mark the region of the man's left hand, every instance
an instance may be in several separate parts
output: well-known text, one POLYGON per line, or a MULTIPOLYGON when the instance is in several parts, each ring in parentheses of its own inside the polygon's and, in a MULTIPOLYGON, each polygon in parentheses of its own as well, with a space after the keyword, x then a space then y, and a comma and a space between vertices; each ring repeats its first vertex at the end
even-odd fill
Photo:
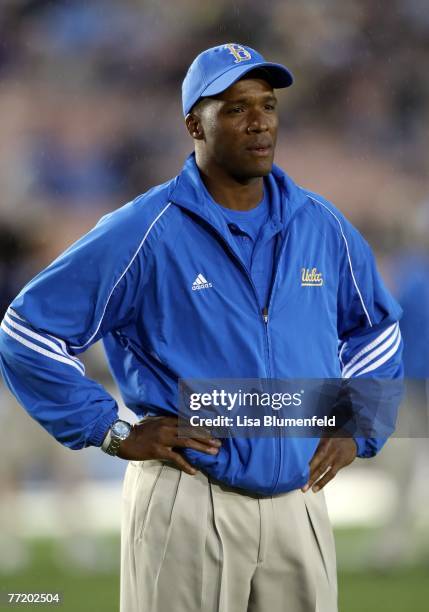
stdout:
POLYGON ((357 447, 355 441, 351 438, 322 438, 310 463, 310 475, 307 484, 303 486, 301 490, 305 492, 311 488, 316 492, 320 490, 329 482, 333 479, 340 469, 352 463, 356 457, 357 451, 357 447))

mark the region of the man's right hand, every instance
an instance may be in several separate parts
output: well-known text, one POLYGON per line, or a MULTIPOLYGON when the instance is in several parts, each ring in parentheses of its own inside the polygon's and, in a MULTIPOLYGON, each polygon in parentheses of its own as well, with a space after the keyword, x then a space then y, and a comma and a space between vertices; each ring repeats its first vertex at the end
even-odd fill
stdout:
POLYGON ((191 475, 195 475, 197 471, 180 453, 175 451, 178 447, 185 448, 190 448, 213 455, 217 455, 221 444, 220 440, 205 436, 178 437, 178 419, 174 417, 151 417, 134 426, 128 438, 121 442, 117 454, 120 458, 128 460, 141 461, 150 459, 167 460, 175 463, 178 468, 191 475))

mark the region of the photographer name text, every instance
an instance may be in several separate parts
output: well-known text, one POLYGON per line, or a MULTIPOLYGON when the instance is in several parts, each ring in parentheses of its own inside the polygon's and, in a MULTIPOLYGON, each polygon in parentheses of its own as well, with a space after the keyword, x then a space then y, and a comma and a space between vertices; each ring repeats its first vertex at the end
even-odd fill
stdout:
POLYGON ((292 427, 335 427, 335 416, 330 417, 326 416, 321 417, 315 415, 311 417, 303 418, 280 417, 273 415, 264 415, 263 418, 254 417, 250 417, 243 415, 230 416, 220 415, 213 417, 202 417, 194 415, 189 418, 189 424, 194 427, 292 427))

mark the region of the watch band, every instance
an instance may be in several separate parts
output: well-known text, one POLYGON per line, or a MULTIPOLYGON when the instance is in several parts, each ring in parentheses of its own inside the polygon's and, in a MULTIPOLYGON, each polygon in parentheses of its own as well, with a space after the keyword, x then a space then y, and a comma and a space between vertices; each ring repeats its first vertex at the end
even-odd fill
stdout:
POLYGON ((104 452, 107 452, 107 450, 111 442, 111 428, 109 428, 105 437, 102 443, 101 448, 104 452))
POLYGON ((105 452, 110 455, 115 457, 117 453, 121 442, 123 440, 117 437, 111 437, 111 441, 105 452))

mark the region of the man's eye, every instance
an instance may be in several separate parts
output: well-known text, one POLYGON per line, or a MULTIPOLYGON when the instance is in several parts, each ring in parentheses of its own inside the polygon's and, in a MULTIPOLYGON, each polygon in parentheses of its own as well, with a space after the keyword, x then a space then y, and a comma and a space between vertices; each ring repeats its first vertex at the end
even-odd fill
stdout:
POLYGON ((242 112, 244 110, 243 107, 232 107, 229 111, 229 113, 234 114, 242 112))
POLYGON ((276 107, 272 104, 266 104, 265 107, 267 110, 274 110, 275 108, 276 107))

